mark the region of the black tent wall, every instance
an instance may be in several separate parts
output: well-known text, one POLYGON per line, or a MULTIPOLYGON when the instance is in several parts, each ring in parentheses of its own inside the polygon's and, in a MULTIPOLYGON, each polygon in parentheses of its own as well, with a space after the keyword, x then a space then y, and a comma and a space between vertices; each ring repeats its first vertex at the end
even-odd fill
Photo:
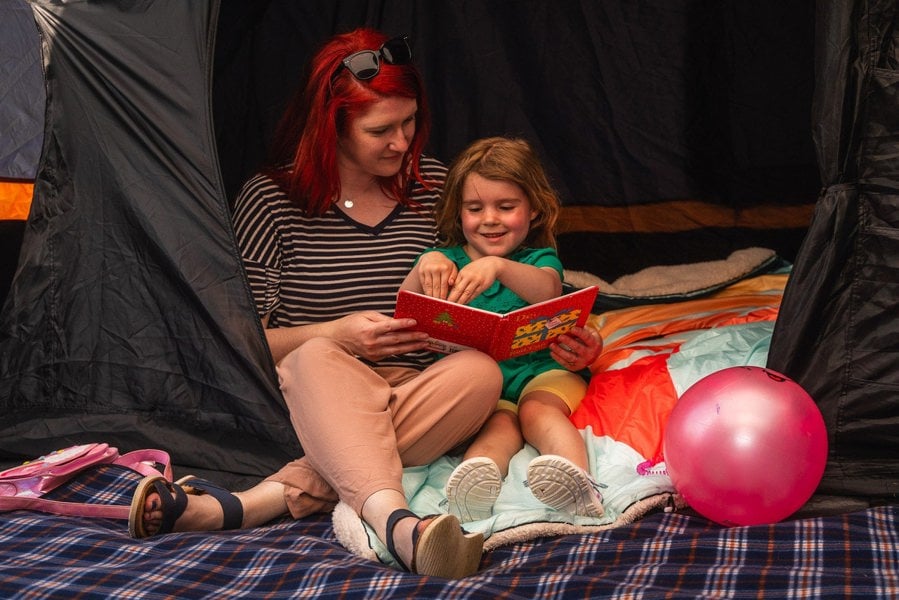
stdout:
POLYGON ((231 195, 264 156, 266 137, 298 81, 309 52, 334 32, 369 22, 392 34, 409 34, 429 92, 434 122, 432 150, 448 160, 475 136, 510 133, 528 136, 540 149, 566 204, 606 204, 643 203, 672 198, 700 198, 728 204, 805 201, 819 186, 809 131, 813 65, 814 4, 808 1, 754 3, 684 0, 665 2, 524 1, 512 2, 300 2, 273 0, 249 3, 223 3, 219 26, 216 72, 216 118, 227 190, 231 195))
MULTIPOLYGON (((792 261, 803 236, 819 184, 809 128, 813 73, 814 4, 811 0, 755 2, 703 0, 583 2, 579 0, 496 2, 409 2, 405 0, 264 0, 222 3, 216 37, 213 105, 225 193, 231 199, 244 179, 262 162, 275 120, 300 79, 302 67, 314 47, 335 32, 366 24, 394 33, 409 33, 430 93, 435 123, 430 152, 447 160, 472 138, 500 133, 525 135, 537 146, 567 207, 584 207, 585 211, 563 212, 561 251, 569 268, 593 271, 610 280, 648 265, 722 259, 733 250, 752 245, 772 248, 792 261), (716 211, 710 216, 676 203, 681 200, 708 202, 716 211), (604 207, 635 209, 609 213, 604 207)), ((0 0, 0 12, 24 4, 27 0, 0 0)), ((40 104, 39 92, 33 92, 28 110, 40 104)), ((8 277, 0 277, 0 300, 5 294, 8 277)), ((10 272, 16 256, 7 253, 10 272)))
POLYGON ((0 179, 34 179, 43 135, 44 90, 40 65, 40 52, 34 19, 30 7, 22 0, 4 0, 2 17, 0 21, 0 68, 0 121, 2 125, 0 139, 0 179))
MULTIPOLYGON (((0 185, 10 182, 30 182, 35 176, 43 134, 44 91, 40 63, 39 39, 30 6, 22 0, 0 0, 0 185)), ((14 273, 21 244, 24 224, 18 211, 14 219, 10 214, 11 210, 3 210, 3 193, 0 193, 0 305, 1 307, 14 273)))
POLYGON ((0 450, 29 456, 79 441, 106 441, 121 448, 166 447, 184 467, 220 469, 253 478, 273 470, 301 452, 279 393, 229 224, 229 212, 219 173, 209 101, 217 2, 156 1, 150 2, 36 2, 32 5, 42 39, 47 91, 45 137, 19 268, 3 313, 0 353, 0 450))
POLYGON ((621 228, 605 223, 607 212, 595 209, 574 216, 573 230, 560 236, 562 258, 570 268, 592 271, 610 280, 647 266, 724 258, 733 250, 753 245, 771 247, 791 261, 808 224, 775 217, 762 226, 739 223, 759 205, 812 205, 820 185, 809 128, 813 77, 814 2, 752 2, 708 0, 639 1, 525 0, 510 2, 307 1, 271 0, 264 2, 223 3, 219 25, 214 96, 221 160, 229 198, 263 159, 269 135, 313 48, 333 33, 366 23, 393 34, 408 33, 428 88, 434 122, 431 151, 447 161, 474 137, 498 134, 524 135, 536 145, 566 206, 594 208, 652 206, 658 223, 671 208, 659 201, 696 199, 733 211, 732 223, 710 223, 694 213, 683 216, 691 231, 644 231, 640 211, 624 212, 621 228), (644 235, 629 235, 634 227, 644 235))
POLYGON ((895 333, 899 315, 899 5, 893 0, 861 0, 850 3, 822 2, 819 10, 817 77, 814 135, 823 179, 826 184, 788 284, 774 334, 768 365, 795 378, 816 400, 824 415, 829 435, 829 457, 820 494, 897 498, 899 491, 899 338, 895 333))

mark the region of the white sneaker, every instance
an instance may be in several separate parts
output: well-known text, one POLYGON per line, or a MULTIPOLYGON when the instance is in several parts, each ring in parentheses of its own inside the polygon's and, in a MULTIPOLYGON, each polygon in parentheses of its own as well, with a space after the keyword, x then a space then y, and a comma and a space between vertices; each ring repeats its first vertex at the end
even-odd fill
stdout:
POLYGON ((448 501, 448 512, 459 518, 461 522, 469 522, 489 518, 492 514, 492 510, 502 485, 502 477, 499 468, 493 460, 485 457, 476 457, 464 461, 457 466, 448 478, 445 490, 448 501))
POLYGON ((553 455, 543 455, 532 460, 529 464, 527 472, 528 487, 538 500, 556 510, 576 515, 590 517, 599 517, 603 515, 602 496, 594 479, 585 471, 564 457, 553 455))

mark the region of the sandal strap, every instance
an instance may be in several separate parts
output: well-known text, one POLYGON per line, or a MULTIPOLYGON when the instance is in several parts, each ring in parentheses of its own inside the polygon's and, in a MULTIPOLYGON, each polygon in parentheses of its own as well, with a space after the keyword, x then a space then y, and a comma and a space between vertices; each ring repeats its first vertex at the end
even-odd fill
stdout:
POLYGON ((182 515, 186 509, 188 502, 187 495, 181 487, 176 484, 170 483, 161 477, 152 483, 153 488, 160 498, 162 516, 162 520, 157 534, 166 534, 172 532, 175 523, 182 515))
POLYGON ((244 512, 242 503, 233 493, 219 485, 209 481, 193 477, 180 479, 174 487, 179 489, 183 486, 210 495, 220 503, 223 513, 223 521, 222 530, 229 530, 240 529, 243 523, 244 512))
MULTIPOLYGON (((401 508, 393 511, 388 517, 386 528, 386 546, 388 551, 391 555, 404 570, 410 571, 410 567, 405 564, 397 554, 394 541, 394 529, 396 525, 400 520, 411 517, 416 519, 420 519, 416 514, 407 509, 401 508)), ((412 568, 414 568, 414 560, 415 548, 419 534, 417 526, 413 528, 412 538, 413 552, 413 561, 412 568)))

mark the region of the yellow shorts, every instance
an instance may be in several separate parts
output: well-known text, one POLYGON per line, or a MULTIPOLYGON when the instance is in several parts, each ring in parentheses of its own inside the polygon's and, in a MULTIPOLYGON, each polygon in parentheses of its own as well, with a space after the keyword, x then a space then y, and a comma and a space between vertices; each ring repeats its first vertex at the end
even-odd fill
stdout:
MULTIPOLYGON (((534 391, 544 391, 559 397, 569 408, 572 414, 580 404, 587 390, 587 384, 581 376, 563 369, 553 369, 539 374, 529 381, 523 389, 519 400, 534 391)), ((500 398, 496 410, 507 410, 517 414, 518 410, 518 403, 500 398)))

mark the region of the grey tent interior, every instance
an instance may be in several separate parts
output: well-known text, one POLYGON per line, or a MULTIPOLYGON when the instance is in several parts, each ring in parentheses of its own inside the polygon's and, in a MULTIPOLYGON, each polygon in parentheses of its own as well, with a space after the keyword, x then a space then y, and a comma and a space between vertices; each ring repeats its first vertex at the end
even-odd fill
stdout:
POLYGON ((21 61, 4 61, 0 75, 22 82, 0 102, 0 124, 31 121, 32 128, 0 139, 0 181, 35 180, 31 211, 5 261, 13 273, 0 320, 0 453, 13 461, 77 442, 101 439, 124 449, 164 445, 181 465, 244 481, 259 478, 302 452, 294 436, 246 283, 229 222, 230 201, 239 183, 263 161, 265 143, 311 48, 335 31, 361 23, 411 35, 436 116, 432 152, 447 160, 471 138, 498 133, 524 134, 539 146, 575 224, 561 238, 562 259, 570 266, 603 274, 652 264, 712 259, 742 245, 770 246, 795 263, 775 331, 769 365, 799 381, 817 401, 828 424, 830 452, 822 494, 894 498, 899 484, 899 342, 894 334, 899 288, 899 195, 899 10, 889 1, 758 6, 706 2, 524 3, 288 2, 238 3, 159 1, 116 3, 2 0, 2 49, 21 61), (763 227, 736 219, 679 231, 608 229, 607 218, 624 211, 626 222, 653 211, 670 221, 685 199, 746 216, 768 207, 815 207, 810 221, 763 227), (17 71, 31 63, 30 83, 17 71))

